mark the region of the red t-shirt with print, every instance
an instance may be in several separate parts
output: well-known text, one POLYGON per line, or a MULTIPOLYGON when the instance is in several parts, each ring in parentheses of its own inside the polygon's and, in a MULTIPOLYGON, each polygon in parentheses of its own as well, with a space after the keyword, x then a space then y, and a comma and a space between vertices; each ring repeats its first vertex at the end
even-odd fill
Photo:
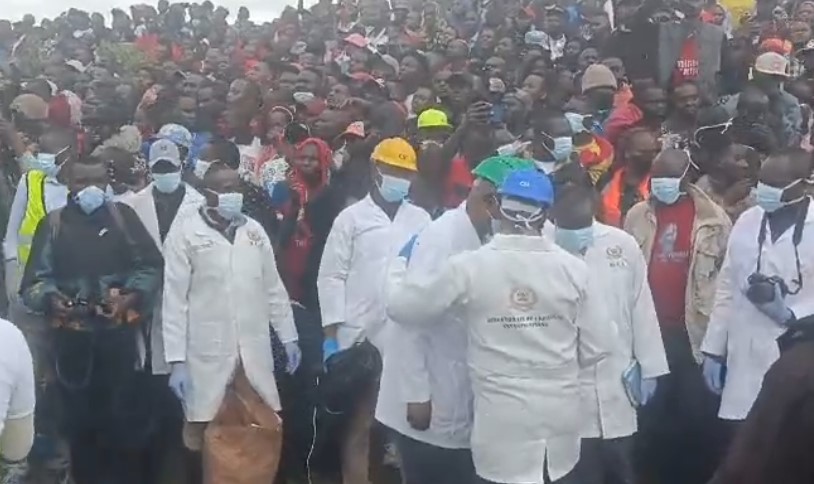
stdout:
POLYGON ((649 281, 657 314, 661 327, 683 327, 685 314, 685 296, 689 272, 692 244, 692 234, 695 211, 692 199, 688 196, 684 196, 672 205, 659 204, 656 208, 656 232, 649 265, 649 281))

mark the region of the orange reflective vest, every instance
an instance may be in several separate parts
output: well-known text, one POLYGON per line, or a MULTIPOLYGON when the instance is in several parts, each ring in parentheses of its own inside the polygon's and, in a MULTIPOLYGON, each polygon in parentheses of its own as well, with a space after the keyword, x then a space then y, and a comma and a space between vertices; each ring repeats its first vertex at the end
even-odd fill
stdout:
MULTIPOLYGON (((616 171, 609 182, 603 190, 601 212, 598 217, 601 222, 616 227, 622 227, 624 219, 624 214, 622 204, 625 187, 624 180, 625 169, 623 168, 616 171)), ((649 196, 650 192, 649 182, 651 177, 648 174, 639 184, 637 188, 636 201, 646 200, 649 196)))

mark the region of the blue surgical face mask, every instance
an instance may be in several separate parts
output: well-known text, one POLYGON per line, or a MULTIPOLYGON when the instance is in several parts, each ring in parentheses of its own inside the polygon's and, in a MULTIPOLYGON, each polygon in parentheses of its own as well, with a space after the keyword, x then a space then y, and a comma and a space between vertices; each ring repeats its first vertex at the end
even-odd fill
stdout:
POLYGON ((381 182, 377 187, 381 195, 387 202, 394 203, 402 201, 408 195, 411 183, 409 180, 404 179, 397 177, 384 174, 380 174, 381 178, 381 182))
POLYGON ((154 188, 162 193, 167 194, 175 192, 181 184, 181 172, 172 172, 170 173, 153 173, 152 175, 154 188))
POLYGON ((34 155, 27 151, 18 158, 18 162, 23 172, 39 169, 37 165, 38 163, 37 159, 34 155))
POLYGON ((651 194, 660 202, 667 205, 672 205, 678 200, 681 194, 680 186, 681 178, 673 178, 663 177, 661 178, 651 178, 650 182, 651 188, 651 194))
POLYGON ((552 150, 547 149, 557 163, 567 162, 573 149, 573 139, 569 136, 565 136, 561 137, 553 138, 554 146, 552 150))
POLYGON ((228 193, 218 193, 218 205, 216 209, 219 215, 228 220, 232 220, 240 216, 243 206, 243 194, 238 192, 232 192, 228 193))
POLYGON ((576 255, 581 254, 593 245, 594 237, 593 225, 578 229, 566 229, 557 227, 555 233, 555 241, 560 247, 569 252, 576 255))
POLYGON ((56 164, 56 154, 43 153, 39 153, 36 158, 36 164, 35 162, 36 169, 44 172, 47 176, 51 177, 55 177, 58 173, 61 166, 56 164))
POLYGON ((797 180, 782 188, 773 187, 759 181, 754 192, 755 202, 766 212, 771 213, 790 204, 798 202, 803 197, 790 201, 782 201, 783 194, 788 189, 801 182, 801 180, 797 180))
POLYGON ((108 198, 104 190, 94 185, 85 188, 75 195, 75 200, 84 213, 89 215, 94 212, 102 206, 108 198))

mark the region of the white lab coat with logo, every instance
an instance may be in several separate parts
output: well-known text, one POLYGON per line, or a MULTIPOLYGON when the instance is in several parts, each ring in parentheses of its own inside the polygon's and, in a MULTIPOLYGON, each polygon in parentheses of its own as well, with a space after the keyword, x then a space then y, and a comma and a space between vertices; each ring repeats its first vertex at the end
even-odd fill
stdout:
MULTIPOLYGON (((390 337, 384 353, 384 363, 375 418, 380 422, 406 436, 437 447, 453 449, 469 448, 472 423, 472 393, 467 364, 467 329, 460 315, 451 311, 430 327, 411 327, 390 323, 390 337), (423 431, 412 428, 406 418, 407 403, 432 401, 431 426, 423 431)), ((452 255, 480 248, 481 242, 463 204, 456 209, 448 211, 420 232, 413 247, 408 267, 406 258, 398 257, 391 262, 386 294, 398 293, 406 270, 409 278, 431 278, 452 255)))
POLYGON ((277 410, 281 408, 275 379, 269 323, 273 325, 283 343, 298 340, 288 295, 278 274, 271 244, 262 226, 250 217, 237 229, 233 243, 209 225, 199 213, 175 222, 165 241, 164 295, 162 309, 166 359, 169 363, 186 362, 190 377, 190 387, 184 402, 186 419, 191 422, 207 422, 212 420, 221 404, 227 387, 239 363, 243 365, 245 373, 252 386, 269 406, 277 410))
POLYGON ((427 225, 432 220, 426 211, 406 201, 401 204, 393 220, 368 196, 344 209, 337 217, 328 236, 322 258, 317 281, 323 327, 340 323, 337 332, 337 340, 340 349, 346 349, 356 343, 368 338, 382 353, 386 336, 385 325, 387 318, 385 310, 384 293, 388 263, 399 251, 409 239, 427 225))
MULTIPOLYGON (((591 275, 588 290, 590 294, 600 296, 603 310, 599 324, 609 324, 613 336, 609 343, 611 354, 596 365, 582 370, 580 374, 582 397, 585 415, 591 416, 584 421, 583 437, 611 439, 629 436, 637 431, 637 414, 626 393, 622 378, 623 373, 634 361, 638 361, 643 378, 653 378, 669 373, 669 369, 649 284, 647 268, 643 253, 635 239, 624 231, 595 221, 593 225, 594 242, 582 257, 591 275)), ((555 229, 550 224, 545 231, 553 236, 555 229)))
POLYGON ((505 483, 543 483, 546 459, 551 480, 556 480, 571 472, 579 458, 581 425, 584 419, 580 403, 579 368, 593 365, 606 356, 605 344, 611 337, 607 324, 601 324, 602 305, 588 293, 589 272, 584 262, 564 251, 546 236, 499 235, 478 250, 455 255, 440 268, 432 279, 404 280, 399 291, 389 294, 388 311, 393 320, 405 325, 415 326, 440 322, 439 317, 453 306, 462 309, 469 334, 468 361, 474 396, 474 420, 471 442, 474 463, 478 475, 488 480, 505 483))
MULTIPOLYGON (((748 277, 757 270, 758 237, 764 212, 760 207, 753 207, 745 212, 737 219, 730 235, 726 256, 718 280, 714 304, 701 350, 705 353, 726 358, 727 370, 719 413, 720 418, 730 420, 742 420, 746 418, 761 388, 764 375, 780 355, 776 340, 786 329, 759 311, 747 298, 744 293, 748 277)), ((810 205, 805 220, 801 242, 798 247, 803 284, 798 294, 786 296, 785 302, 799 319, 814 314, 814 206, 810 205)), ((792 237, 794 230, 793 224, 773 244, 768 225, 762 252, 761 273, 767 276, 780 276, 792 290, 797 273, 792 237)))
MULTIPOLYGON (((131 207, 139 218, 159 250, 163 252, 163 243, 160 237, 160 232, 155 204, 153 185, 152 183, 139 192, 130 194, 122 199, 121 202, 131 207)), ((170 367, 165 360, 161 312, 162 300, 160 291, 153 309, 149 335, 152 369, 153 374, 169 374, 170 367)), ((190 185, 185 184, 185 192, 172 226, 176 221, 193 213, 204 203, 204 197, 190 185)), ((144 359, 146 352, 144 342, 140 341, 140 350, 144 359)))

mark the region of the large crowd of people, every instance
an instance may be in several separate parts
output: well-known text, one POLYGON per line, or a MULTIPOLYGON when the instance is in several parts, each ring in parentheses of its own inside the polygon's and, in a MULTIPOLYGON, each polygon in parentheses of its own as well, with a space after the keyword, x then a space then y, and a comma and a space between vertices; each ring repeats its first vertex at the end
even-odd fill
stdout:
POLYGON ((814 0, 320 0, 308 8, 287 6, 277 20, 259 23, 241 6, 234 21, 224 6, 161 1, 103 14, 72 8, 55 19, 0 20, 0 214, 4 270, 0 326, 0 484, 296 484, 322 482, 349 484, 811 484, 814 480, 814 304, 814 157, 814 0))

